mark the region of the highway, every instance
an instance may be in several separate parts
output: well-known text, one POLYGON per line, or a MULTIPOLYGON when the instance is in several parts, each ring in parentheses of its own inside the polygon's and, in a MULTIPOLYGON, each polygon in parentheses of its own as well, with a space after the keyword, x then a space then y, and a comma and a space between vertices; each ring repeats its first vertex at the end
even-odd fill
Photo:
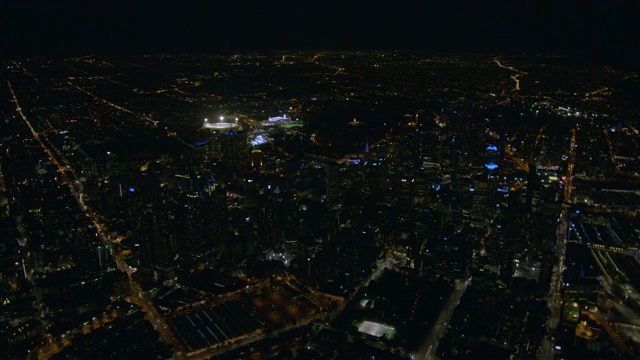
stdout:
POLYGON ((565 203, 571 202, 571 196, 573 188, 573 171, 575 164, 575 158, 576 136, 576 129, 574 128, 571 130, 572 134, 569 152, 569 162, 567 166, 567 174, 565 184, 564 195, 565 203))
POLYGON ((591 98, 597 95, 611 91, 611 89, 605 86, 602 86, 596 90, 589 92, 585 93, 584 100, 589 101, 587 100, 591 100, 591 98))
POLYGON ((500 67, 506 69, 516 72, 518 73, 516 74, 511 76, 511 79, 515 81, 514 91, 519 91, 520 89, 520 82, 519 78, 520 76, 528 74, 527 72, 522 71, 510 66, 504 65, 500 62, 498 58, 494 58, 494 62, 500 67))
POLYGON ((0 157, 0 190, 2 191, 6 191, 5 183, 4 180, 4 176, 2 170, 2 157, 0 157))
MULTIPOLYGON (((546 324, 547 331, 551 333, 555 330, 560 320, 561 312, 561 308, 560 291, 562 287, 563 273, 566 248, 566 236, 569 224, 568 214, 571 202, 573 175, 573 170, 575 162, 576 129, 573 127, 571 141, 570 145, 564 193, 564 199, 561 211, 559 215, 560 223, 557 228, 555 252, 559 262, 555 265, 554 264, 547 301, 547 305, 551 314, 547 319, 546 324)), ((538 360, 550 360, 554 358, 554 343, 549 334, 543 338, 537 356, 538 360)))
POLYGON ((617 330, 613 328, 611 323, 605 315, 591 312, 586 312, 586 316, 587 316, 601 326, 607 333, 611 338, 616 347, 628 355, 635 357, 633 349, 628 346, 625 342, 623 338, 619 335, 617 330))
POLYGON ((454 311, 461 299, 472 279, 470 278, 464 281, 460 280, 456 280, 454 289, 449 299, 443 308, 438 318, 434 324, 430 333, 425 339, 425 340, 415 356, 415 359, 436 359, 435 353, 438 347, 438 343, 440 339, 446 332, 449 321, 454 311))
MULTIPOLYGON (((58 169, 63 179, 68 186, 71 193, 75 198, 82 211, 91 222, 97 236, 103 244, 110 244, 111 240, 108 235, 108 231, 104 227, 99 221, 99 217, 87 206, 83 199, 82 186, 79 186, 78 178, 71 167, 64 165, 66 163, 63 158, 59 158, 60 154, 51 144, 47 145, 40 134, 30 122, 20 106, 16 95, 10 81, 7 81, 17 111, 30 130, 34 139, 38 142, 44 151, 58 169)), ((128 273, 131 289, 134 293, 130 298, 131 302, 141 307, 147 315, 147 319, 151 322, 154 327, 160 334, 163 340, 174 347, 175 354, 177 358, 181 358, 180 346, 151 301, 142 291, 139 284, 132 278, 132 270, 124 261, 124 257, 119 254, 116 257, 116 266, 122 271, 128 273)))
POLYGON ((68 85, 69 85, 88 95, 94 99, 94 100, 99 101, 109 106, 121 111, 137 116, 150 123, 154 126, 157 126, 157 122, 147 116, 143 115, 136 114, 136 113, 130 110, 105 99, 101 98, 94 94, 68 81, 68 85))

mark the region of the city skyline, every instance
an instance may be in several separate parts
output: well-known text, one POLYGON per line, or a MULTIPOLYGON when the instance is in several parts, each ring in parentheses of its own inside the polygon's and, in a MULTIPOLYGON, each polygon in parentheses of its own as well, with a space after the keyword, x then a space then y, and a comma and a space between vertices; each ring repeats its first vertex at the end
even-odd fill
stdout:
POLYGON ((152 358, 159 359, 391 359, 398 360, 466 358, 531 359, 639 358, 640 350, 640 62, 635 20, 640 4, 634 1, 524 2, 493 0, 480 2, 424 1, 325 2, 240 0, 211 2, 13 1, 0 4, 0 328, 0 358, 34 359, 152 358))
POLYGON ((6 80, 0 87, 5 103, 0 109, 0 227, 4 236, 0 248, 0 280, 3 345, 7 356, 42 359, 71 357, 250 358, 355 358, 362 356, 402 359, 450 358, 458 355, 549 359, 590 357, 625 358, 636 356, 639 300, 638 137, 636 74, 610 67, 578 64, 557 56, 433 55, 396 51, 271 51, 245 54, 40 57, 4 61, 6 80))

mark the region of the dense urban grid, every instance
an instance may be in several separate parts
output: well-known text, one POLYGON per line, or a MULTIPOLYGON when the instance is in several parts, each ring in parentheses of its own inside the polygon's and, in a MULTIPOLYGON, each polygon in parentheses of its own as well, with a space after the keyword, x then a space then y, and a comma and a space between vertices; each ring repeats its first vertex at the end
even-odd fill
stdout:
POLYGON ((337 359, 530 358, 637 358, 640 354, 640 145, 640 75, 607 67, 577 65, 564 58, 551 56, 435 56, 402 52, 291 52, 208 55, 89 56, 68 58, 35 57, 5 61, 0 86, 0 338, 3 358, 337 359))

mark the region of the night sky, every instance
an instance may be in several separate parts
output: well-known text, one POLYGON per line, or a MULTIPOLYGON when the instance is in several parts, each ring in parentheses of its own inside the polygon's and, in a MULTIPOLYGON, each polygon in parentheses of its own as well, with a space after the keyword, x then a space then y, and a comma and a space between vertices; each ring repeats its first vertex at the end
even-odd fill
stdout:
POLYGON ((4 0, 0 6, 0 50, 6 55, 55 55, 175 53, 223 53, 241 51, 288 50, 308 49, 313 50, 412 50, 438 54, 464 53, 535 54, 557 54, 574 56, 585 61, 634 66, 640 58, 638 41, 640 2, 615 0, 599 1, 554 1, 496 0, 462 1, 451 0, 431 1, 268 1, 264 0, 172 1, 46 1, 4 0))

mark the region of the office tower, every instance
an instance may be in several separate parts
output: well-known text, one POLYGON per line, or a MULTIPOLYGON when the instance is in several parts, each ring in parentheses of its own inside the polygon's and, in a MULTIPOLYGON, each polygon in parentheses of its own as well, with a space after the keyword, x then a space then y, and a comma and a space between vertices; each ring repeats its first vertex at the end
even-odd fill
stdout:
POLYGON ((341 181, 337 163, 328 162, 323 164, 325 172, 324 181, 325 179, 325 194, 327 199, 329 203, 333 205, 339 202, 341 189, 341 181))
POLYGON ((222 153, 221 158, 226 175, 230 178, 240 177, 245 174, 249 165, 250 155, 249 151, 250 149, 247 139, 248 133, 244 130, 231 130, 226 132, 226 133, 222 139, 222 153))
POLYGON ((158 204, 148 204, 138 211, 137 221, 138 225, 137 233, 140 240, 142 251, 142 266, 154 271, 170 263, 177 253, 177 243, 176 234, 174 226, 174 216, 167 202, 158 204))
POLYGON ((248 132, 238 127, 237 123, 229 122, 220 122, 214 123, 206 121, 202 128, 198 130, 196 146, 197 161, 201 166, 201 171, 207 172, 225 180, 235 179, 245 173, 250 164, 250 160, 253 158, 248 141, 248 132))
POLYGON ((263 165, 263 154, 261 150, 255 149, 251 151, 251 159, 250 166, 254 169, 259 170, 263 165))
POLYGON ((496 145, 490 145, 485 148, 483 173, 474 177, 472 190, 473 194, 473 202, 471 214, 471 227, 483 228, 487 226, 491 219, 493 211, 492 200, 497 188, 497 174, 499 167, 500 156, 496 145))
POLYGON ((483 174, 473 179, 473 187, 469 189, 472 193, 472 205, 470 217, 470 226, 478 228, 484 228, 489 224, 488 207, 489 207, 488 200, 490 194, 487 176, 483 174))
POLYGON ((489 174, 490 176, 494 174, 493 172, 497 170, 499 166, 500 160, 500 154, 496 145, 489 145, 485 150, 485 166, 491 173, 489 174))

